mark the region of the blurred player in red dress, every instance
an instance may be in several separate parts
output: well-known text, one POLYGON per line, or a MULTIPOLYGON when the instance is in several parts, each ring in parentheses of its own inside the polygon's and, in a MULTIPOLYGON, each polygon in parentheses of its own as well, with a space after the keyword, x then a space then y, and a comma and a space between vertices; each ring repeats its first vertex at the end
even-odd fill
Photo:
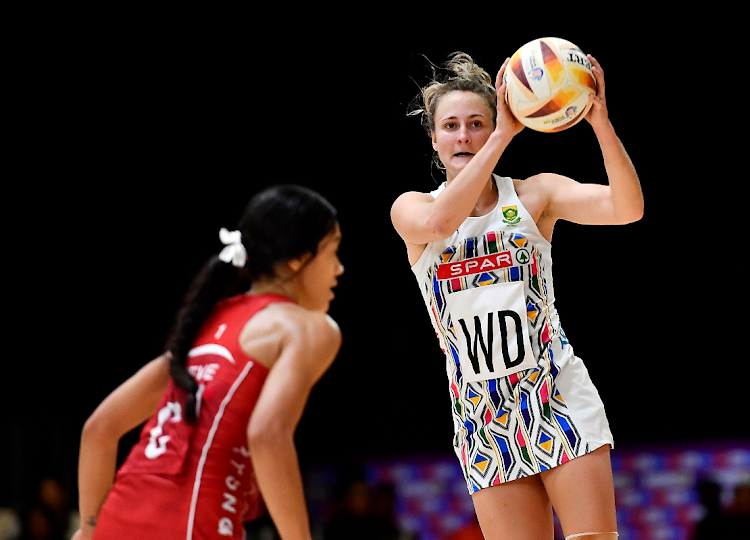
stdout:
POLYGON ((97 408, 83 427, 79 461, 79 506, 82 524, 73 540, 95 540, 121 538, 160 539, 244 538, 243 522, 259 516, 267 508, 282 539, 312 539, 296 448, 293 437, 311 389, 328 368, 340 349, 340 329, 327 313, 342 267, 337 252, 341 236, 335 209, 319 193, 293 185, 268 188, 251 199, 237 231, 220 231, 224 249, 208 261, 191 284, 166 343, 165 351, 117 388, 97 408), (121 468, 115 472, 118 443, 123 435, 145 422, 141 435, 121 468))

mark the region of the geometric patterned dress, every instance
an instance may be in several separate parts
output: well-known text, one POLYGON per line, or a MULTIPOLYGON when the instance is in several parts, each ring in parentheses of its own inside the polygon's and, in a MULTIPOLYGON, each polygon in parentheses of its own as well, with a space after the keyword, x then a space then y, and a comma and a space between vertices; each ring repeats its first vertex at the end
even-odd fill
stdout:
MULTIPOLYGON (((551 269, 551 245, 540 233, 534 221, 517 197, 512 179, 493 175, 500 195, 495 210, 481 217, 469 217, 451 237, 428 244, 412 269, 419 283, 422 295, 445 358, 454 428, 453 445, 470 492, 538 473, 590 452, 605 444, 614 445, 603 404, 582 361, 576 357, 562 329, 556 309, 551 269)), ((437 198, 445 187, 445 183, 430 194, 437 198)))

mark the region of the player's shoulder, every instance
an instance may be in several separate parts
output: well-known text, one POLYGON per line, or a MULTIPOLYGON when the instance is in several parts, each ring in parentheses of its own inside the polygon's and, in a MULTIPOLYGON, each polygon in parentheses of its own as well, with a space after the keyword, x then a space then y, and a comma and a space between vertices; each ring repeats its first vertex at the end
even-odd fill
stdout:
POLYGON ((434 196, 430 193, 415 191, 408 191, 399 195, 395 200, 392 206, 392 212, 404 209, 409 206, 416 203, 421 203, 434 201, 434 196))
POLYGON ((558 184, 571 181, 572 179, 561 174, 550 172, 541 172, 528 177, 523 180, 515 180, 515 182, 522 182, 528 185, 558 184))
POLYGON ((295 303, 286 302, 275 304, 272 314, 282 326, 286 328, 287 337, 293 340, 298 337, 308 343, 319 346, 337 346, 342 341, 340 326, 326 313, 309 310, 295 303))
POLYGON ((539 196, 543 193, 551 193, 569 186, 574 180, 565 176, 555 173, 544 172, 535 174, 524 179, 513 179, 515 190, 519 195, 525 192, 536 192, 539 196))

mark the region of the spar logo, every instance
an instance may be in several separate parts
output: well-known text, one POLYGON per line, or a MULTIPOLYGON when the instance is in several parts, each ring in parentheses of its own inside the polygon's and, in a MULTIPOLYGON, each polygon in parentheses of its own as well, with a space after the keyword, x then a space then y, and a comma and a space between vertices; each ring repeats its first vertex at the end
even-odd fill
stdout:
POLYGON ((437 275, 438 279, 448 279, 460 277, 483 272, 491 271, 514 266, 512 256, 510 251, 505 251, 500 253, 479 257, 467 259, 451 263, 447 263, 439 265, 437 275))

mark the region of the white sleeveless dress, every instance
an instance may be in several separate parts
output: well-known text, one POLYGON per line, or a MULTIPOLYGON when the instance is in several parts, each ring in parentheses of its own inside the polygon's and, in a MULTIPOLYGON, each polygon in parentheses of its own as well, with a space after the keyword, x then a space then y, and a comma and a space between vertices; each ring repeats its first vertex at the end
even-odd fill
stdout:
MULTIPOLYGON (((561 327, 556 307, 551 269, 551 245, 540 233, 533 219, 518 199, 512 179, 494 175, 499 194, 497 207, 485 216, 467 218, 455 233, 446 239, 429 243, 412 269, 419 283, 424 301, 445 356, 454 426, 454 449, 461 464, 469 492, 539 473, 594 450, 605 444, 614 445, 602 402, 582 361, 576 357, 561 327)), ((430 194, 437 198, 445 188, 444 183, 430 194)))

